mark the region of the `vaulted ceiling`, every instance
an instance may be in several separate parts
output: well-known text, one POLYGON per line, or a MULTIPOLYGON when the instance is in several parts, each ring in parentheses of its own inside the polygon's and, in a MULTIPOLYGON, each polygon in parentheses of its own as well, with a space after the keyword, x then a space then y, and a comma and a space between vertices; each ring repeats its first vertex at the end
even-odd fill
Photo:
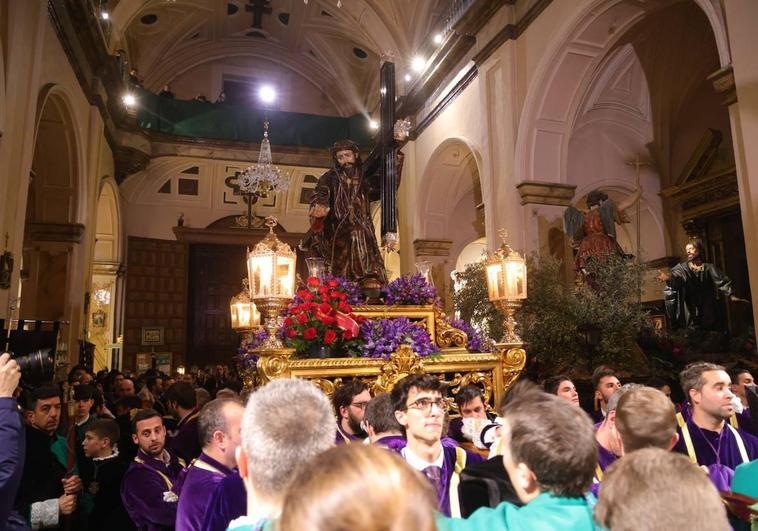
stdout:
MULTIPOLYGON (((403 92, 404 74, 409 70, 412 57, 428 47, 432 31, 437 27, 449 3, 444 0, 340 0, 196 0, 109 0, 110 51, 124 50, 148 89, 157 91, 166 83, 180 83, 183 87, 195 82, 207 91, 219 87, 224 76, 271 78, 273 82, 290 91, 290 110, 346 116, 375 109, 378 99, 378 77, 381 54, 394 54, 398 75, 398 91, 403 92)), ((192 97, 187 94, 176 94, 180 97, 192 97)))

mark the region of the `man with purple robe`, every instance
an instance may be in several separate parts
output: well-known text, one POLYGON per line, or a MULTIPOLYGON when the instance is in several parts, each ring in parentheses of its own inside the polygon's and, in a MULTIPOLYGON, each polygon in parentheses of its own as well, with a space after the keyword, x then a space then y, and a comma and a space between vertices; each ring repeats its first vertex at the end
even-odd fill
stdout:
POLYGON ((169 411, 179 419, 176 430, 169 439, 169 449, 188 463, 199 456, 201 449, 198 434, 198 422, 199 410, 197 406, 197 396, 192 385, 187 382, 176 382, 169 387, 165 395, 169 411))
POLYGON ((244 483, 238 471, 234 471, 225 477, 217 484, 208 504, 205 514, 202 529, 206 531, 225 531, 230 522, 246 514, 247 504, 247 496, 244 483))
POLYGON ((365 439, 367 435, 361 426, 367 405, 371 399, 368 385, 358 380, 351 380, 336 388, 332 399, 337 421, 337 429, 335 439, 335 444, 344 444, 365 439))
POLYGON ((405 447, 407 443, 403 433, 403 428, 397 421, 394 415, 394 410, 391 398, 389 393, 382 393, 371 399, 366 408, 364 418, 364 422, 369 440, 373 444, 383 446, 398 453, 405 447))
POLYGON ((198 434, 203 447, 200 455, 187 470, 186 477, 182 485, 182 493, 178 505, 176 523, 176 531, 203 531, 203 522, 210 500, 209 495, 224 477, 228 476, 236 465, 235 452, 240 443, 240 428, 244 407, 235 400, 216 399, 205 405, 200 413, 198 421, 198 434))
POLYGON ((133 439, 140 449, 123 478, 121 489, 121 495, 124 506, 139 531, 149 531, 173 530, 175 525, 179 496, 181 488, 180 482, 185 465, 183 461, 165 449, 166 441, 166 431, 159 413, 154 410, 141 410, 135 416, 133 422, 133 439))
POLYGON ((442 433, 447 404, 442 394, 444 384, 435 376, 426 374, 410 375, 397 382, 391 393, 391 397, 396 419, 405 431, 407 445, 400 450, 400 454, 411 466, 425 475, 436 490, 438 498, 438 510, 448 516, 460 516, 461 512, 458 497, 458 485, 460 481, 460 474, 467 464, 485 461, 482 456, 459 448, 442 444, 442 433))
POLYGON ((732 400, 733 396, 730 390, 730 379, 723 367, 710 363, 699 362, 688 365, 680 374, 681 386, 692 408, 691 416, 679 424, 679 440, 675 446, 674 450, 689 456, 692 461, 708 468, 711 479, 720 491, 728 491, 734 470, 738 465, 758 458, 758 438, 730 425, 728 421, 734 411, 732 400))

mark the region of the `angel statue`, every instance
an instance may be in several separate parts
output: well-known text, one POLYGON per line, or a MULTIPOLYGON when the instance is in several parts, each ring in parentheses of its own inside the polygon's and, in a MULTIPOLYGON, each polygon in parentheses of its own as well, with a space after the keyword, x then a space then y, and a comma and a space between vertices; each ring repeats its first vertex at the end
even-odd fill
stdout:
POLYGON ((638 186, 636 191, 617 205, 603 192, 599 190, 593 190, 587 196, 587 205, 588 209, 583 211, 571 206, 567 208, 564 215, 565 232, 572 238, 572 247, 576 249, 575 267, 576 271, 586 275, 586 267, 588 259, 604 257, 613 254, 620 256, 626 256, 616 239, 616 231, 615 224, 628 223, 629 219, 624 212, 638 201, 641 195, 641 188, 638 186))

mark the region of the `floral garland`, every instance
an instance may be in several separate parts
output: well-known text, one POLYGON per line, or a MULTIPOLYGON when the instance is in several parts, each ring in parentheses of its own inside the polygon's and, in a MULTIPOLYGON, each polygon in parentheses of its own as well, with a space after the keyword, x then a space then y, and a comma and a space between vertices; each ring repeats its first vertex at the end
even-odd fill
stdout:
POLYGON ((406 317, 397 318, 368 320, 361 325, 361 335, 365 341, 361 353, 363 357, 388 359, 401 345, 408 344, 421 358, 439 351, 437 345, 433 343, 427 331, 422 327, 413 323, 406 317))
POLYGON ((412 275, 404 275, 391 282, 381 290, 386 305, 426 305, 431 304, 438 305, 441 303, 436 288, 430 285, 421 273, 416 273, 412 275))

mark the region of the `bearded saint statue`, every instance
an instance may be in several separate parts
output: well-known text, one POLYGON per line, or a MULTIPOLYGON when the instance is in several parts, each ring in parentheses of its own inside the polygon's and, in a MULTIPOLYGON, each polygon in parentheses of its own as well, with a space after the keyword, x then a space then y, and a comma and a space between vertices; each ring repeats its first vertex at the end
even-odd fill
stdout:
MULTIPOLYGON (((356 142, 341 139, 330 148, 334 167, 321 176, 311 198, 309 215, 311 227, 299 247, 310 256, 323 258, 330 267, 332 275, 344 277, 360 284, 365 288, 376 289, 388 282, 383 259, 376 238, 369 204, 380 198, 379 175, 365 172, 356 142)), ((397 163, 398 183, 402 167, 402 153, 397 151, 397 163)))

